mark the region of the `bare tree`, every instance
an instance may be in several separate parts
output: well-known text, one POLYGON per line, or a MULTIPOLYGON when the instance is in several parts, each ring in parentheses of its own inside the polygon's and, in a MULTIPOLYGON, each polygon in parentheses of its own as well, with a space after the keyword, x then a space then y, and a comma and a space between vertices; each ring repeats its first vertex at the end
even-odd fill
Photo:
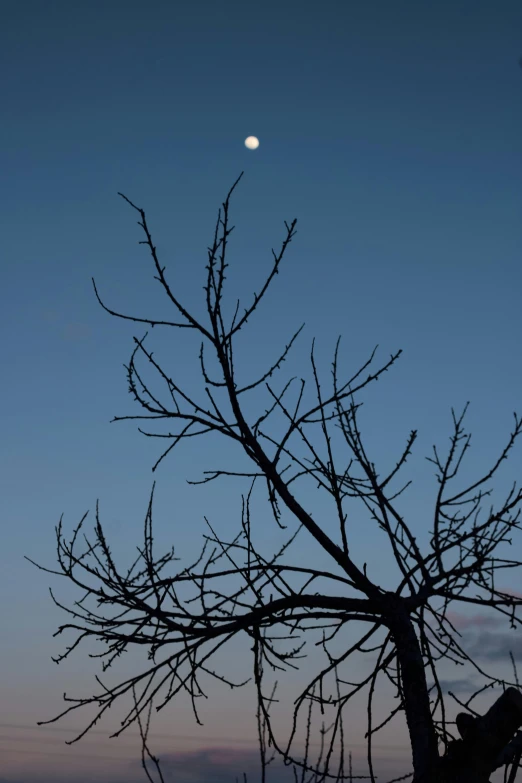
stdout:
POLYGON ((431 457, 438 483, 429 545, 422 547, 399 508, 399 498, 410 482, 397 483, 418 435, 412 430, 394 466, 384 471, 369 452, 360 430, 360 394, 397 363, 401 350, 376 367, 374 352, 350 378, 340 380, 339 339, 335 347, 329 389, 320 379, 313 342, 310 357, 313 404, 305 404, 307 383, 294 377, 277 388, 273 380, 303 327, 296 331, 276 360, 253 380, 243 378, 235 363, 234 342, 262 303, 296 231, 296 220, 285 224, 285 237, 262 287, 243 312, 238 301, 230 321, 226 319, 223 306, 230 226, 229 205, 238 177, 221 208, 208 254, 205 322, 198 320, 181 302, 167 280, 142 209, 120 194, 137 213, 156 276, 176 315, 171 321, 125 315, 105 305, 93 280, 97 300, 109 314, 148 326, 193 330, 200 335, 201 399, 188 390, 159 363, 143 338, 134 338, 135 346, 126 370, 130 393, 142 409, 139 415, 115 417, 168 423, 168 432, 139 431, 168 443, 152 470, 181 442, 213 432, 229 440, 247 460, 242 472, 223 465, 205 472, 197 484, 235 476, 249 483, 243 498, 241 523, 237 536, 226 542, 207 519, 209 529, 198 560, 170 575, 165 569, 175 561, 173 550, 157 558, 153 552, 153 487, 144 525, 144 541, 135 563, 125 572, 117 566, 102 527, 97 504, 94 539, 77 548, 85 514, 69 542, 60 521, 56 529, 59 569, 43 569, 65 577, 85 593, 71 608, 54 599, 72 618, 56 632, 73 631, 76 639, 57 660, 65 659, 83 640, 95 637, 105 645, 102 657, 104 671, 128 648, 146 648, 152 663, 145 671, 114 686, 104 686, 93 697, 76 699, 53 721, 89 704, 98 705, 96 716, 74 741, 78 741, 115 702, 131 692, 135 699, 117 735, 137 721, 146 747, 141 721, 153 704, 160 710, 182 691, 189 693, 197 721, 201 677, 210 676, 235 687, 243 686, 211 669, 212 654, 244 633, 250 638, 257 695, 264 780, 268 748, 316 780, 352 778, 352 769, 344 770, 342 713, 357 693, 367 692, 368 775, 373 781, 372 741, 376 733, 397 715, 405 718, 411 742, 413 783, 444 781, 487 781, 492 771, 502 765, 513 780, 520 761, 522 701, 517 681, 510 682, 486 673, 468 653, 449 610, 454 605, 488 607, 500 614, 511 628, 520 628, 521 596, 499 587, 499 575, 521 567, 521 560, 507 557, 505 551, 518 531, 522 492, 515 484, 499 504, 484 508, 492 480, 522 432, 522 420, 516 415, 505 446, 485 474, 463 484, 459 472, 471 440, 464 427, 465 411, 453 413, 449 447, 445 455, 435 446, 431 457), (282 744, 270 721, 273 693, 266 690, 265 671, 297 667, 307 638, 319 630, 326 663, 296 699, 289 740, 282 744), (504 693, 483 717, 474 712, 469 699, 457 721, 458 735, 450 724, 438 674, 441 660, 472 665, 488 687, 498 684, 504 693), (383 588, 354 557, 347 511, 357 514, 357 504, 385 537, 399 577, 393 590, 383 588), (255 485, 263 487, 274 524, 282 529, 288 517, 294 524, 283 545, 267 559, 256 542, 251 502, 255 485), (319 762, 294 752, 298 723, 302 715, 309 730, 313 705, 333 714, 319 762), (309 479, 330 497, 337 532, 304 508, 300 486, 309 479), (308 567, 290 556, 297 534, 310 536, 331 561, 329 570, 308 567), (396 692, 396 707, 379 721, 374 718, 373 696, 387 680, 396 692), (352 658, 371 652, 377 656, 371 674, 354 682, 341 675, 352 658), (266 392, 267 405, 253 415, 246 401, 254 390, 266 392), (153 391, 138 364, 141 356, 164 388, 162 393, 153 391), (332 646, 348 628, 362 630, 356 640, 333 653, 332 646), (204 348, 213 352, 214 371, 210 371, 204 348), (341 756, 332 772, 333 758, 339 747, 341 756))

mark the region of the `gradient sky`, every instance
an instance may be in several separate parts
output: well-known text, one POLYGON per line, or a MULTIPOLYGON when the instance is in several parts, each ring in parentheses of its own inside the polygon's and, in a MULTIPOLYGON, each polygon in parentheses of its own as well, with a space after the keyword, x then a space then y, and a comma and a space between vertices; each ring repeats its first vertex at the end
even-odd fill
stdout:
MULTIPOLYGON (((2 117, 0 124, 3 377, 2 390, 1 549, 0 783, 75 781, 114 783, 141 780, 136 739, 107 740, 114 718, 72 749, 63 742, 88 719, 83 714, 41 730, 34 724, 62 710, 62 694, 93 693, 95 666, 82 651, 58 668, 51 660, 68 640, 51 638, 64 616, 52 605, 46 588, 52 583, 61 598, 75 598, 66 585, 30 566, 24 555, 52 567, 55 556, 54 526, 62 513, 68 531, 98 499, 114 551, 126 562, 136 549, 161 443, 143 439, 132 423, 108 424, 115 414, 134 413, 123 369, 140 329, 104 314, 95 299, 90 280, 93 275, 107 304, 128 313, 168 317, 131 209, 116 194, 120 190, 145 209, 162 259, 183 300, 202 314, 204 267, 218 207, 241 170, 246 172, 232 203, 233 233, 229 261, 229 302, 251 300, 284 233, 283 221, 298 218, 298 231, 271 292, 241 347, 245 378, 262 368, 304 320, 307 325, 283 374, 308 372, 308 353, 313 335, 325 379, 338 333, 343 335, 342 365, 347 374, 357 368, 378 342, 382 359, 402 347, 402 360, 367 395, 363 423, 376 461, 391 465, 411 428, 419 428, 419 440, 406 472, 416 482, 405 503, 418 536, 427 535, 435 486, 427 456, 433 443, 447 444, 451 409, 472 400, 467 423, 474 435, 468 475, 485 468, 504 442, 522 391, 520 303, 522 72, 519 66, 522 7, 514 0, 395 0, 264 0, 260 3, 218 2, 3 0, 0 38, 2 117), (250 134, 260 137, 260 148, 249 152, 242 142, 250 134)), ((198 730, 185 703, 171 707, 154 724, 153 745, 178 783, 230 780, 256 763, 253 693, 216 690, 203 712, 205 726, 198 730)), ((159 550, 174 544, 180 557, 198 552, 206 514, 225 536, 239 525, 241 484, 190 487, 185 482, 220 464, 222 444, 210 440, 182 448, 157 471, 156 529, 159 550)), ((482 661, 502 667, 507 643, 522 657, 521 642, 479 616, 459 619, 482 661)), ((154 330, 154 344, 172 370, 193 384, 194 341, 154 330)), ((376 743, 382 777, 408 771, 406 735, 400 725, 376 743)), ((392 580, 386 551, 375 546, 374 530, 361 522, 356 543, 374 575, 392 580)), ((363 718, 354 712, 348 733, 358 773, 363 775, 363 718)), ((518 473, 520 450, 496 483, 503 490, 518 473)), ((326 522, 332 510, 314 493, 302 496, 326 522)), ((228 661, 238 672, 249 669, 244 650, 229 651, 228 661)), ((328 564, 303 537, 299 556, 328 564)), ((448 672, 465 693, 471 672, 448 672)), ((267 522, 267 543, 278 537, 267 522)))

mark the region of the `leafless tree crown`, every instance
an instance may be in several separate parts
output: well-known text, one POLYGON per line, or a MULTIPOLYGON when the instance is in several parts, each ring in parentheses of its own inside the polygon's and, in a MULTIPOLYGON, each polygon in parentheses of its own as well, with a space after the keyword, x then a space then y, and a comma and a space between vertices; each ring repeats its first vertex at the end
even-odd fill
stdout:
MULTIPOLYGON (((150 667, 113 687, 104 686, 90 698, 65 698, 70 704, 55 720, 90 703, 98 705, 97 714, 76 741, 124 694, 133 694, 133 704, 116 735, 137 721, 142 731, 153 704, 160 710, 182 691, 189 693, 197 722, 202 674, 221 680, 233 688, 243 685, 212 669, 212 654, 244 633, 250 638, 258 704, 263 780, 271 749, 315 780, 351 778, 351 769, 345 769, 343 716, 347 703, 363 690, 367 695, 368 774, 373 780, 372 737, 397 715, 405 715, 411 741, 414 781, 434 781, 434 770, 458 762, 470 721, 461 718, 458 739, 447 719, 445 701, 437 670, 441 659, 470 665, 484 678, 485 688, 519 686, 486 673, 468 654, 448 609, 454 605, 473 605, 495 609, 511 628, 519 628, 521 597, 502 587, 502 576, 520 568, 521 560, 507 557, 508 546, 518 531, 522 492, 514 485, 500 503, 490 505, 491 483, 522 432, 522 421, 517 415, 504 447, 486 472, 463 486, 458 472, 471 444, 463 422, 467 411, 453 412, 449 447, 444 453, 436 446, 429 458, 438 481, 429 546, 422 548, 400 509, 398 499, 411 482, 399 482, 418 435, 412 429, 394 466, 383 473, 366 446, 359 424, 360 394, 397 363, 401 350, 376 365, 376 350, 350 378, 341 378, 339 339, 334 350, 329 385, 320 379, 313 342, 310 357, 310 380, 293 378, 278 385, 276 377, 303 327, 296 331, 278 357, 253 380, 243 379, 235 361, 234 341, 262 304, 296 230, 296 220, 285 224, 285 235, 265 281, 246 309, 238 303, 229 322, 223 312, 230 224, 229 207, 236 180, 221 208, 208 252, 205 321, 197 320, 185 307, 168 282, 143 210, 121 194, 136 213, 155 269, 155 277, 173 308, 173 321, 125 315, 106 306, 93 279, 98 303, 111 315, 149 326, 193 330, 200 335, 201 400, 160 364, 143 337, 138 337, 126 370, 130 393, 141 409, 139 415, 115 417, 165 424, 165 432, 139 431, 166 444, 152 470, 181 442, 214 432, 232 442, 247 460, 241 473, 218 465, 193 484, 234 476, 247 481, 238 533, 232 540, 224 540, 207 519, 209 531, 197 561, 172 573, 174 550, 158 557, 153 553, 153 487, 145 519, 143 544, 131 569, 119 569, 103 530, 97 505, 93 539, 80 535, 86 514, 68 541, 60 521, 56 529, 59 570, 45 569, 65 577, 84 593, 70 608, 52 598, 71 617, 56 633, 72 632, 76 639, 56 661, 62 660, 91 636, 101 641, 104 671, 128 648, 142 645, 149 653, 150 667), (325 663, 296 699, 288 742, 281 743, 272 727, 270 714, 275 692, 267 687, 264 673, 298 666, 309 634, 319 632, 325 663), (356 501, 366 509, 378 530, 384 534, 400 576, 393 590, 384 589, 353 556, 349 516, 358 513, 356 501), (283 515, 294 520, 284 544, 267 559, 257 544, 250 500, 256 484, 264 490, 274 524, 284 528, 283 515), (305 509, 300 488, 308 478, 329 496, 337 533, 305 509), (297 535, 308 535, 331 559, 331 570, 309 567, 291 553, 297 535), (322 733, 320 759, 312 764, 309 752, 311 709, 316 706, 333 717, 322 733), (396 707, 376 721, 372 701, 382 679, 394 685, 396 707), (376 654, 372 673, 356 681, 344 674, 353 655, 376 654), (293 750, 301 714, 308 730, 304 757, 293 750), (362 630, 356 640, 333 652, 347 626, 362 630), (254 391, 266 401, 256 415, 248 414, 245 402, 254 391), (163 394, 154 393, 146 376, 147 367, 163 385, 163 394), (304 405, 310 382, 314 395, 313 405, 304 405), (207 353, 211 352, 218 374, 209 370, 207 353), (276 415, 285 425, 275 433, 272 424, 276 415)), ((499 754, 522 721, 522 714, 497 743, 476 753, 484 779, 500 763, 519 766, 516 746, 509 759, 499 754)), ((461 705, 472 715, 472 699, 461 705)))

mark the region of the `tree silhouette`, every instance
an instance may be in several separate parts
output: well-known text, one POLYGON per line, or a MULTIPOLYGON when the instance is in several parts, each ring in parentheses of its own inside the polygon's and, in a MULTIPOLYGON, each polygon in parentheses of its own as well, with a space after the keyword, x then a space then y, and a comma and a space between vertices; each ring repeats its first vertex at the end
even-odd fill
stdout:
POLYGON ((101 655, 104 671, 128 648, 146 648, 152 665, 113 687, 104 686, 93 697, 66 700, 73 703, 54 720, 89 704, 98 705, 96 716, 74 741, 80 739, 119 697, 133 693, 134 702, 116 735, 138 722, 146 753, 145 717, 154 703, 159 710, 183 691, 189 694, 197 721, 201 676, 208 675, 234 687, 243 686, 211 669, 212 655, 244 633, 251 639, 264 780, 269 748, 313 780, 347 779, 352 772, 345 769, 342 717, 349 701, 364 690, 367 694, 368 775, 373 781, 372 739, 396 715, 405 717, 411 745, 414 783, 485 781, 501 765, 513 779, 520 762, 522 699, 517 684, 487 674, 467 653, 449 608, 460 604, 488 607, 500 614, 511 628, 519 628, 522 597, 498 586, 504 570, 519 569, 521 560, 508 558, 505 551, 518 531, 522 492, 514 485, 500 504, 482 507, 491 492, 490 483, 522 432, 522 422, 517 416, 505 446, 486 473, 462 485, 459 472, 471 440, 464 427, 465 410, 453 414, 447 453, 435 447, 430 458, 438 483, 429 545, 422 547, 399 508, 398 499, 411 482, 397 483, 418 436, 412 429, 394 466, 383 472, 369 452, 360 429, 360 394, 397 363, 401 350, 377 366, 374 352, 349 379, 341 379, 339 339, 334 350, 330 388, 320 379, 313 342, 310 357, 313 404, 304 404, 310 384, 294 377, 277 388, 274 379, 303 327, 296 331, 276 360, 254 380, 244 379, 235 362, 234 341, 260 307, 296 232, 296 219, 285 225, 285 237, 262 287, 242 313, 238 302, 231 320, 226 319, 223 307, 230 226, 229 205, 238 177, 222 206, 208 252, 205 323, 193 317, 167 281, 143 210, 120 194, 136 212, 160 283, 176 315, 171 322, 125 315, 106 306, 93 279, 96 298, 108 314, 153 327, 193 330, 200 335, 201 399, 192 394, 155 357, 143 338, 134 338, 135 346, 126 370, 130 393, 142 409, 139 415, 115 417, 167 423, 168 432, 139 431, 167 442, 153 469, 181 442, 213 432, 230 441, 247 462, 240 472, 222 464, 193 485, 236 476, 248 483, 238 535, 226 542, 207 519, 209 529, 198 560, 172 574, 166 570, 175 561, 173 550, 157 558, 153 551, 153 487, 144 524, 144 541, 135 564, 125 572, 118 567, 103 530, 97 504, 94 539, 79 549, 79 535, 87 513, 67 540, 60 520, 56 529, 59 569, 43 569, 62 576, 85 593, 69 608, 52 598, 71 618, 56 632, 73 631, 76 639, 57 660, 64 660, 84 639, 95 638, 105 645, 101 655), (289 741, 281 744, 273 728, 270 713, 275 694, 266 690, 265 669, 282 670, 299 664, 307 636, 320 630, 325 663, 296 699, 289 741), (472 664, 488 687, 499 684, 504 692, 484 717, 477 715, 468 699, 456 723, 460 738, 449 723, 438 671, 443 660, 472 664), (390 557, 400 575, 393 590, 384 589, 354 557, 347 509, 355 515, 358 502, 387 540, 390 557), (292 519, 294 526, 282 546, 268 558, 259 551, 251 504, 253 489, 261 484, 274 525, 285 528, 283 520, 292 519), (337 532, 305 509, 300 488, 309 479, 331 498, 337 532), (317 706, 333 715, 318 762, 309 761, 310 711, 317 706), (298 556, 290 557, 297 534, 306 535, 331 559, 329 570, 304 566, 298 556), (373 697, 385 680, 394 686, 397 704, 385 718, 375 721, 373 697), (371 673, 355 682, 341 675, 350 659, 372 652, 377 657, 371 673), (348 628, 362 629, 356 641, 333 653, 331 644, 348 628), (308 730, 305 756, 294 753, 298 724, 303 714, 308 730), (138 361, 144 358, 164 390, 154 392, 138 361), (253 413, 249 394, 255 390, 267 394, 264 408, 253 413), (340 759, 332 766, 335 753, 340 746, 340 759), (213 354, 211 371, 205 349, 213 354))

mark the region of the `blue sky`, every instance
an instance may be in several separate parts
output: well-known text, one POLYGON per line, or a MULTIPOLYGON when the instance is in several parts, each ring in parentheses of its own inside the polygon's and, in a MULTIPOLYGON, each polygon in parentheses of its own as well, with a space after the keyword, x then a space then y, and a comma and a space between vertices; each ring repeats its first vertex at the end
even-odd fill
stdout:
MULTIPOLYGON (((336 337, 343 334, 342 364, 347 375, 379 344, 382 359, 402 347, 401 362, 365 396, 363 424, 376 460, 391 465, 411 428, 419 428, 419 441, 407 469, 416 483, 404 502, 420 538, 427 533, 435 485, 426 457, 434 442, 445 445, 452 408, 471 400, 467 424, 474 434, 468 475, 485 467, 502 446, 521 398, 520 313, 522 71, 519 66, 522 13, 519 2, 379 0, 235 2, 62 2, 5 2, 0 43, 3 118, 0 124, 3 385, 1 517, 4 531, 0 559, 3 589, 0 742, 2 782, 49 781, 74 772, 77 781, 141 779, 134 740, 121 741, 115 762, 108 728, 71 750, 63 744, 71 727, 85 725, 81 715, 46 732, 33 726, 61 710, 62 694, 91 693, 95 666, 82 652, 58 668, 51 660, 64 646, 51 636, 64 617, 52 606, 47 589, 52 580, 26 563, 24 555, 51 566, 55 556, 53 529, 61 514, 70 528, 100 498, 101 513, 117 554, 130 559, 139 538, 160 444, 141 437, 132 423, 109 424, 111 417, 134 412, 123 369, 140 329, 107 316, 96 302, 90 281, 93 276, 106 303, 124 312, 169 317, 131 210, 116 194, 119 190, 145 209, 160 255, 183 300, 202 315, 204 268, 219 205, 241 170, 246 172, 232 203, 233 236, 230 249, 229 302, 251 301, 285 232, 283 221, 298 218, 297 232, 271 293, 247 337, 237 345, 246 379, 265 365, 303 321, 307 324, 285 373, 307 371, 311 338, 315 336, 321 370, 326 378, 336 337), (249 134, 260 138, 259 149, 249 152, 242 143, 249 134)), ((187 559, 198 551, 206 514, 225 535, 239 525, 241 486, 233 483, 197 488, 186 485, 223 459, 222 444, 211 440, 182 448, 157 471, 156 531, 159 549, 173 544, 187 559)), ((184 704, 158 719, 155 750, 181 754, 194 779, 206 783, 210 748, 246 763, 238 748, 255 749, 254 705, 249 696, 218 692, 205 708, 205 729, 198 730, 184 704)), ((191 388, 197 381, 197 345, 180 332, 152 334, 155 349, 191 388)), ((375 546, 374 533, 363 519, 354 532, 355 544, 384 581, 394 579, 385 550, 375 546)), ((399 726, 380 747, 383 773, 408 770, 389 754, 407 754, 405 734, 399 726)), ((313 492, 305 497, 327 526, 331 508, 313 492)), ((503 490, 516 475, 519 451, 497 484, 503 490)), ((361 724, 355 719, 351 748, 362 754, 361 724)), ((243 650, 229 655, 235 669, 249 668, 243 650)), ((318 558, 311 543, 303 541, 299 556, 318 558)), ((267 544, 277 541, 277 532, 268 527, 267 544)))

